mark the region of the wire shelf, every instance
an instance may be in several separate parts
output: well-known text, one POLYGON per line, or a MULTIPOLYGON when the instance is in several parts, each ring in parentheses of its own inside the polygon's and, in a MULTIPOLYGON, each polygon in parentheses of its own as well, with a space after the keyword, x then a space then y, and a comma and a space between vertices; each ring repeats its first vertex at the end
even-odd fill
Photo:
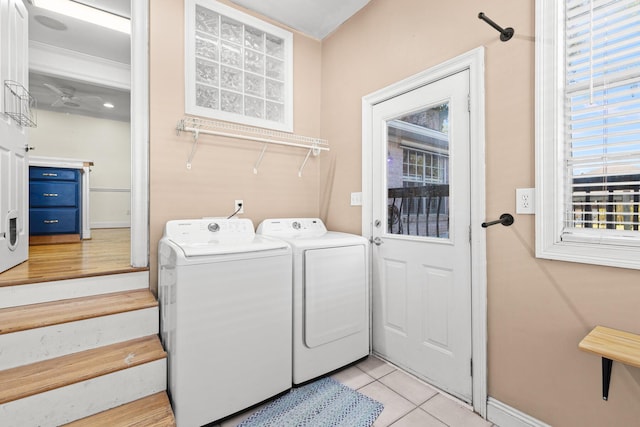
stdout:
POLYGON ((266 142, 287 145, 298 146, 302 148, 315 148, 319 150, 329 150, 329 143, 324 139, 304 136, 261 128, 242 125, 235 123, 204 119, 193 117, 185 117, 178 122, 177 130, 193 132, 197 131, 204 134, 208 134, 255 140, 262 142, 266 142))
POLYGON ((6 79, 4 83, 5 94, 4 92, 4 113, 10 117, 22 127, 37 127, 36 115, 34 110, 37 106, 36 100, 29 93, 20 83, 6 79))
POLYGON ((199 135, 204 134, 220 136, 252 141, 261 142, 265 144, 261 153, 253 169, 256 175, 259 167, 266 149, 266 144, 274 144, 304 148, 309 150, 298 172, 298 176, 302 176, 302 171, 310 155, 316 156, 322 151, 329 151, 329 145, 327 140, 323 139, 304 136, 261 128, 242 125, 235 123, 186 116, 179 120, 176 128, 178 135, 182 132, 189 132, 193 133, 194 138, 192 150, 187 161, 187 168, 191 169, 191 162, 195 153, 196 148, 199 135))

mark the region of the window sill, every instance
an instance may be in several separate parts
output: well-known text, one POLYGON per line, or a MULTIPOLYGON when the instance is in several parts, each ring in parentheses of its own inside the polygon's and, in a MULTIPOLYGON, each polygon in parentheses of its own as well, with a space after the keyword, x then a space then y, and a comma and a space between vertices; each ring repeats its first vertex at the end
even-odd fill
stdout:
POLYGON ((536 258, 580 263, 631 269, 640 269, 640 246, 605 245, 601 244, 597 245, 590 243, 574 241, 568 241, 556 242, 545 245, 538 236, 536 248, 536 258))

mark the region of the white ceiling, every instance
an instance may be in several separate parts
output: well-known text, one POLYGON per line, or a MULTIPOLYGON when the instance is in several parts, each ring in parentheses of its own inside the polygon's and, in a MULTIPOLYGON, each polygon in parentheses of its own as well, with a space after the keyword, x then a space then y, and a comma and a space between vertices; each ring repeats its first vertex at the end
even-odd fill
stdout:
MULTIPOLYGON (((130 91, 95 85, 45 73, 29 72, 29 92, 36 100, 38 109, 123 121, 130 121, 130 91), (108 101, 116 106, 112 109, 106 109, 102 104, 108 101)), ((32 6, 27 0, 26 4, 29 14, 29 42, 36 42, 130 65, 130 37, 126 34, 111 30, 39 8, 32 6)), ((130 0, 83 0, 79 2, 130 18, 130 0)))
POLYGON ((101 86, 54 76, 39 73, 29 72, 30 93, 37 101, 38 109, 86 116, 126 122, 130 121, 130 92, 126 90, 101 86), (111 109, 107 109, 103 105, 107 101, 115 106, 111 109))
POLYGON ((318 39, 322 39, 331 33, 367 4, 371 0, 230 0, 234 3, 261 14, 318 39))
MULTIPOLYGON (((29 40, 130 65, 130 39, 128 35, 96 26, 33 6, 25 0, 29 13, 29 40)), ((44 73, 32 73, 30 75, 30 93, 36 98, 39 109, 125 121, 130 121, 129 107, 130 99, 128 91, 98 86, 44 73), (117 107, 113 109, 106 109, 101 106, 100 100, 113 102, 117 107)), ((371 0, 230 0, 234 3, 258 13, 315 38, 322 39, 333 31, 367 4, 371 0)), ((130 19, 131 10, 130 2, 136 0, 74 0, 130 19)))
MULTIPOLYGON (((29 35, 30 41, 35 41, 99 57, 126 64, 130 64, 130 39, 129 35, 94 25, 40 8, 34 7, 26 1, 29 14, 29 35), (62 23, 67 26, 67 30, 56 30, 43 25, 39 20, 42 16, 62 23)), ((78 2, 117 14, 126 18, 130 18, 130 0, 82 0, 78 2)))

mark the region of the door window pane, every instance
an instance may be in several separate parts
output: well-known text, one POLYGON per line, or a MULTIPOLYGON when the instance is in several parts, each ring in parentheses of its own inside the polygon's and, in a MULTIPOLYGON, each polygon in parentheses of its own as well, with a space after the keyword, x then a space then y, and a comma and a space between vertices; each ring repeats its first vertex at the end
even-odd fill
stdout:
POLYGON ((388 195, 387 224, 387 233, 440 238, 449 238, 449 143, 448 128, 449 112, 448 103, 427 108, 410 114, 398 117, 387 122, 387 191, 388 195))

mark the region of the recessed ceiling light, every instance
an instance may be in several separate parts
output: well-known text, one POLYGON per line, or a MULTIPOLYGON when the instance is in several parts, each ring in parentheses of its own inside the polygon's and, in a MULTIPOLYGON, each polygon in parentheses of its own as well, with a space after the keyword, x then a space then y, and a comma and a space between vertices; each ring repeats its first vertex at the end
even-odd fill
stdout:
POLYGON ((111 109, 114 108, 114 104, 113 104, 109 102, 106 102, 102 105, 106 108, 107 108, 111 109))
POLYGON ((114 14, 70 0, 33 0, 33 6, 48 10, 91 23, 128 34, 130 34, 130 20, 114 14))

